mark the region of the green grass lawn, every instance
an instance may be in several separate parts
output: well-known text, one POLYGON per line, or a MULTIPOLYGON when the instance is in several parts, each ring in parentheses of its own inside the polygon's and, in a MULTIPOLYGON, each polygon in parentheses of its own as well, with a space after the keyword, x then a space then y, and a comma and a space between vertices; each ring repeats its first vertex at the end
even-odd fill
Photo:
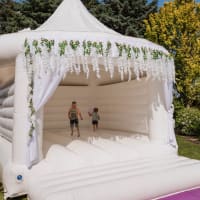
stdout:
MULTIPOLYGON (((179 155, 187 157, 194 159, 196 159, 200 160, 200 143, 198 144, 195 143, 190 141, 185 137, 177 135, 177 140, 179 147, 179 155)), ((3 190, 1 184, 0 187, 0 200, 3 200, 3 190)), ((17 198, 14 200, 27 200, 24 198, 17 198)))
POLYGON ((194 159, 196 159, 200 160, 200 144, 197 144, 190 141, 185 137, 177 135, 178 136, 176 136, 179 148, 179 155, 187 157, 194 159))

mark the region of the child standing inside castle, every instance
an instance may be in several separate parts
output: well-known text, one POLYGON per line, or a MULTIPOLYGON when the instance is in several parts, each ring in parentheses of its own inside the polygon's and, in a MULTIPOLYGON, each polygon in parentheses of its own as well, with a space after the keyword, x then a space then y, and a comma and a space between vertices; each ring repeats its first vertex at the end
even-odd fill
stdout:
POLYGON ((100 117, 98 113, 99 109, 98 111, 98 108, 94 108, 92 113, 90 113, 90 115, 92 119, 93 131, 95 132, 98 128, 98 123, 100 119, 100 117))
POLYGON ((82 121, 83 119, 83 118, 80 111, 77 107, 77 103, 78 102, 74 101, 73 100, 72 105, 68 112, 68 117, 70 121, 71 132, 71 136, 73 136, 74 129, 74 125, 76 127, 78 135, 76 136, 80 137, 79 122, 78 118, 79 116, 82 121))

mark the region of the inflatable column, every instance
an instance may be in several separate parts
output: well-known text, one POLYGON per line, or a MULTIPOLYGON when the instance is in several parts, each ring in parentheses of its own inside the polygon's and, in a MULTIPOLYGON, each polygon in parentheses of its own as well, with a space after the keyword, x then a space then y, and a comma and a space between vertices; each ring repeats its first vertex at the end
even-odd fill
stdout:
POLYGON ((29 135, 28 134, 29 129, 28 112, 27 94, 28 84, 28 80, 24 60, 23 54, 19 54, 16 59, 15 76, 15 88, 14 111, 14 126, 13 131, 12 156, 12 161, 4 168, 3 175, 3 180, 5 191, 5 197, 17 196, 20 194, 26 193, 26 185, 28 169, 27 168, 27 152, 29 135))
POLYGON ((168 126, 168 114, 164 106, 164 97, 165 99, 162 89, 163 91, 163 81, 150 79, 147 81, 149 82, 148 87, 149 85, 149 95, 148 93, 149 99, 149 108, 148 115, 149 121, 148 119, 149 133, 151 141, 165 144, 166 142, 167 144, 168 126))
POLYGON ((28 110, 27 94, 28 84, 28 79, 25 66, 24 59, 23 55, 19 55, 16 60, 15 79, 15 90, 14 111, 14 122, 13 149, 13 163, 18 164, 26 165, 27 159, 27 146, 29 137, 28 133, 29 131, 28 110))

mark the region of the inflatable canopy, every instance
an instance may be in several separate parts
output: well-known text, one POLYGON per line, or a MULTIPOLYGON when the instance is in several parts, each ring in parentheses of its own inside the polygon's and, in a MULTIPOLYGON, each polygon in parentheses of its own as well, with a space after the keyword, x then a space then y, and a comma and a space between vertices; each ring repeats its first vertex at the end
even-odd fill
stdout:
POLYGON ((174 132, 172 93, 175 73, 173 59, 166 49, 149 41, 143 39, 124 36, 106 27, 90 14, 79 0, 64 0, 55 12, 45 23, 35 30, 26 29, 19 32, 0 36, 0 155, 1 173, 5 191, 5 197, 12 197, 27 193, 32 200, 57 199, 95 200, 100 199, 133 199, 152 199, 164 195, 200 186, 200 162, 177 156, 177 145, 174 132), (67 110, 73 100, 77 101, 84 116, 84 120, 81 124, 81 139, 70 138, 67 132, 69 128, 66 121, 67 110), (95 134, 90 131, 90 120, 86 112, 93 106, 97 106, 100 110, 101 119, 100 130, 95 134))

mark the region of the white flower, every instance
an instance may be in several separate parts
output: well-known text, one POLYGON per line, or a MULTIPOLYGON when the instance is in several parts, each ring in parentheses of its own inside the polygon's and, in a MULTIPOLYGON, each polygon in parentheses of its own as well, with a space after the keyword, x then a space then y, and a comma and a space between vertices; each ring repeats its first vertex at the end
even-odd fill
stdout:
POLYGON ((31 122, 35 122, 36 118, 35 114, 34 116, 33 114, 31 117, 31 122))

